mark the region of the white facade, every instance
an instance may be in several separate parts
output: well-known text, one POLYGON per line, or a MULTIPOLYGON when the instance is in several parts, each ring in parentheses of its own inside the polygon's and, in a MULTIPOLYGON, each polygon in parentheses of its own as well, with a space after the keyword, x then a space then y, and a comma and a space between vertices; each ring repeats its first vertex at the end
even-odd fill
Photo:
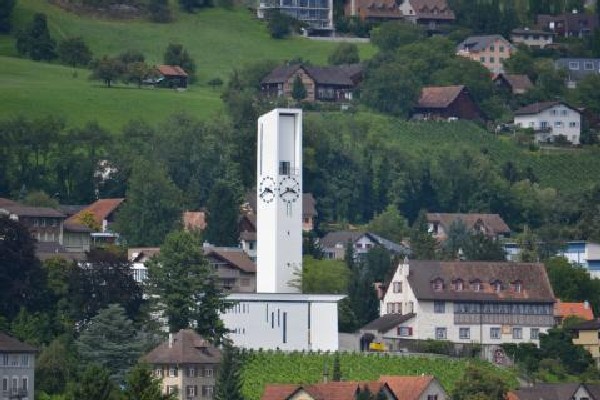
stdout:
POLYGON ((295 278, 295 273, 301 274, 302 268, 302 110, 276 109, 258 118, 257 191, 257 293, 294 293, 299 291, 289 286, 289 282, 295 278))
POLYGON ((572 241, 567 243, 566 247, 558 253, 558 255, 564 257, 572 264, 576 264, 586 268, 592 278, 600 278, 600 244, 583 241, 572 241))
POLYGON ((515 115, 514 120, 515 125, 522 128, 531 128, 537 131, 548 130, 549 134, 536 134, 536 141, 542 141, 553 140, 559 135, 564 135, 573 144, 580 144, 581 122, 581 116, 579 112, 563 104, 559 103, 536 114, 520 115, 515 115))
POLYGON ((228 296, 228 300, 232 300, 236 302, 235 306, 222 315, 222 319, 226 327, 233 332, 228 336, 239 347, 257 349, 275 349, 287 351, 298 350, 311 350, 334 351, 338 349, 338 325, 337 302, 345 296, 338 295, 269 294, 268 294, 236 294, 228 296))
POLYGON ((531 318, 516 316, 511 324, 503 321, 501 317, 492 323, 494 316, 489 317, 481 313, 473 315, 455 313, 455 303, 452 301, 418 300, 409 283, 408 276, 411 268, 407 262, 399 265, 380 303, 380 316, 393 313, 404 315, 414 313, 414 317, 408 319, 381 335, 381 339, 388 344, 392 343, 398 339, 406 339, 425 340, 429 339, 446 340, 454 343, 465 344, 471 344, 475 343, 494 348, 502 343, 532 343, 539 344, 539 333, 545 333, 553 326, 553 316, 552 305, 547 305, 547 314, 531 315, 531 318))

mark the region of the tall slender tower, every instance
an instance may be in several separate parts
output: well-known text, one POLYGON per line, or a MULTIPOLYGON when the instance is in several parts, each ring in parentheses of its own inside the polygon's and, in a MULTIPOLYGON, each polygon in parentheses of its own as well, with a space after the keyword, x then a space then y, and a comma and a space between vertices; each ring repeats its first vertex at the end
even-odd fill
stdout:
POLYGON ((257 293, 297 293, 300 291, 289 286, 290 281, 302 273, 302 111, 298 109, 275 109, 261 116, 258 121, 257 194, 257 293))

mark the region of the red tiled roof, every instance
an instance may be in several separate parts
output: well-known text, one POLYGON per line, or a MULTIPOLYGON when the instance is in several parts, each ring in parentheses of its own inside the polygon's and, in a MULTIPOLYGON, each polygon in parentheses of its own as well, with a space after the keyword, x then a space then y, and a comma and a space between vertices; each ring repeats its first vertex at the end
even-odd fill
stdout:
POLYGON ((184 329, 173 335, 173 341, 170 347, 168 340, 161 344, 142 358, 146 361, 151 364, 219 364, 221 360, 221 352, 205 340, 192 329, 184 329))
POLYGON ((593 311, 588 303, 586 309, 586 303, 582 302, 581 303, 573 302, 562 302, 561 303, 559 299, 554 306, 554 315, 565 318, 572 316, 587 320, 593 320, 594 318, 593 311))
POLYGON ((533 84, 527 75, 523 74, 501 74, 503 73, 497 75, 494 79, 495 82, 498 79, 504 79, 513 90, 523 90, 525 91, 533 88, 533 84))
POLYGON ((223 260, 228 262, 232 266, 237 268, 247 273, 256 273, 256 265, 242 249, 234 248, 228 248, 210 247, 205 250, 205 256, 212 256, 223 260))
POLYGON ((446 86, 424 87, 421 92, 417 107, 422 108, 447 108, 458 96, 466 87, 463 85, 454 85, 450 86, 446 86))
POLYGON ((486 234, 492 235, 501 234, 510 234, 510 229, 499 214, 471 213, 466 214, 460 213, 427 213, 427 218, 428 222, 437 222, 443 225, 447 231, 452 223, 457 220, 462 220, 467 227, 473 229, 479 224, 483 225, 482 227, 486 234))
POLYGON ((126 199, 120 198, 114 198, 112 199, 100 199, 95 202, 89 206, 81 210, 81 211, 67 219, 67 223, 80 223, 80 218, 84 213, 88 212, 92 214, 95 222, 101 226, 104 220, 115 210, 119 207, 119 205, 126 199))
POLYGON ((384 376, 379 377, 379 382, 387 383, 390 388, 397 398, 399 400, 418 400, 421 395, 435 378, 431 375, 415 376, 384 376))
POLYGON ((187 77, 188 75, 180 66, 174 65, 158 65, 157 68, 160 74, 167 76, 182 76, 187 77))

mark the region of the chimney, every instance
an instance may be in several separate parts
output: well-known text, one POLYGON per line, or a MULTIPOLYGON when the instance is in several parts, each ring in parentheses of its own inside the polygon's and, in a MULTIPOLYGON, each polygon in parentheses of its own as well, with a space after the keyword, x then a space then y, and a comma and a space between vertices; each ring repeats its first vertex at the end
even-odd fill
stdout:
POLYGON ((590 304, 588 300, 585 300, 584 303, 584 309, 588 309, 590 308, 590 304))
POLYGON ((168 347, 171 348, 173 347, 174 340, 173 333, 169 333, 168 340, 168 347))
POLYGON ((409 261, 409 260, 408 256, 405 256, 404 259, 402 266, 402 273, 404 277, 408 277, 410 272, 409 261))

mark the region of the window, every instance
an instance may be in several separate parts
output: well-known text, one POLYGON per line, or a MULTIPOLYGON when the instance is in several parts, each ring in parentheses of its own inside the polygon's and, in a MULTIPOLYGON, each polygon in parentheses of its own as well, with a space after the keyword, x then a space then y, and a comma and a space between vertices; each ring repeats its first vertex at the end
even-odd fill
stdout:
POLYGON ((438 395, 436 394, 432 395, 428 395, 427 397, 427 400, 438 400, 438 395))
POLYGON ((530 331, 530 339, 534 340, 538 340, 539 338, 539 328, 531 328, 530 331))
POLYGON ((472 289, 473 291, 478 292, 482 290, 482 285, 480 281, 476 280, 471 283, 472 289))
POLYGON ((58 219, 54 218, 53 220, 52 218, 52 226, 55 227, 58 225, 58 219))
POLYGON ((176 385, 168 385, 167 388, 167 394, 177 394, 178 392, 178 386, 176 385))
POLYGON ((288 161, 280 161, 279 168, 279 174, 282 175, 289 175, 290 173, 290 162, 288 161))
POLYGON ((517 293, 521 293, 522 291, 522 283, 520 281, 516 281, 515 283, 514 281, 514 291, 517 293))
POLYGON ((490 328, 490 339, 500 339, 500 328, 494 327, 492 328, 490 328))
POLYGON ((208 398, 212 398, 213 397, 214 387, 210 385, 203 385, 202 388, 202 397, 208 398))
POLYGON ((502 282, 500 281, 494 281, 493 283, 493 287, 495 292, 498 293, 502 290, 502 282))
POLYGON ((485 63, 485 57, 480 57, 480 61, 481 63, 485 63))
POLYGON ((24 367, 28 367, 29 365, 29 355, 27 354, 23 354, 21 357, 21 365, 24 367))
POLYGON ((46 218, 40 218, 40 225, 41 227, 45 227, 46 225, 46 218))
POLYGON ((437 279, 435 279, 432 284, 432 287, 434 291, 439 291, 443 290, 443 280, 439 278, 437 279))
POLYGON ((17 391, 16 390, 18 387, 18 379, 17 377, 13 377, 12 380, 12 384, 11 389, 12 387, 13 391, 17 391))
POLYGON ((395 303, 395 313, 402 314, 402 303, 395 303))
POLYGON ((555 127, 563 127, 563 122, 559 121, 556 121, 554 124, 555 127))
POLYGON ((489 60, 490 63, 494 63, 495 62, 495 58, 494 57, 490 57, 489 60))
POLYGON ((584 61, 584 69, 587 70, 593 70, 594 68, 594 63, 590 61, 586 61, 585 63, 584 61))
POLYGON ((402 282, 393 282, 393 293, 402 293, 402 282))
POLYGON ((18 355, 14 355, 11 357, 12 361, 11 364, 14 366, 18 366, 19 360, 18 355))
MULTIPOLYGON (((213 369, 211 368, 206 368, 205 371, 205 375, 203 376, 208 377, 213 377, 213 369)), ((284 313, 284 317, 285 315, 286 314, 288 313, 284 313)))
POLYGON ((548 128, 548 122, 546 121, 541 121, 540 123, 540 127, 543 129, 548 128))
POLYGON ((470 328, 459 328, 459 338, 462 339, 470 339, 470 328))
POLYGON ((434 301, 434 313, 445 313, 445 302, 443 301, 434 301))
POLYGON ((2 365, 8 365, 9 363, 9 355, 7 354, 2 354, 2 365))
POLYGON ((464 289, 464 285, 463 281, 459 279, 460 280, 455 281, 454 285, 454 289, 457 291, 462 291, 464 289))
POLYGON ((391 303, 387 303, 387 314, 393 314, 394 312, 394 303, 389 302, 391 303))
POLYGON ((398 336, 407 337, 412 336, 413 333, 412 328, 413 327, 398 327, 398 331, 397 329, 398 336))
POLYGON ((28 388, 28 379, 27 377, 23 377, 22 380, 22 389, 26 391, 28 388))
POLYGON ((7 377, 3 377, 2 382, 2 389, 3 391, 7 391, 8 389, 8 379, 7 377))
POLYGON ((188 385, 186 389, 187 396, 190 397, 196 397, 198 394, 197 385, 188 385))
POLYGON ((512 333, 513 339, 522 339, 522 328, 513 328, 512 333))
POLYGON ((161 368, 156 368, 155 371, 155 376, 159 378, 162 378, 163 376, 163 369, 161 368))
POLYGON ((579 62, 569 62, 568 67, 571 70, 579 70, 579 62))
POLYGON ((445 328, 435 328, 435 339, 440 340, 446 339, 447 337, 447 329, 445 328))
POLYGON ((569 127, 571 128, 575 128, 577 125, 577 123, 575 122, 569 122, 569 127))
POLYGON ((551 112, 552 115, 557 115, 557 110, 556 109, 552 109, 551 112))
POLYGON ((176 366, 170 366, 168 372, 168 377, 177 377, 178 375, 178 371, 176 366))
POLYGON ((564 116, 568 115, 568 111, 567 109, 563 109, 562 111, 561 109, 561 114, 564 116))
POLYGON ((490 45, 489 50, 490 52, 494 52, 495 48, 494 45, 490 45))
POLYGON ((34 218, 33 221, 33 226, 35 227, 39 226, 39 220, 38 218, 34 218))
POLYGON ((499 46, 499 52, 502 53, 504 52, 504 46, 499 46))
POLYGON ((196 377, 196 371, 195 367, 189 367, 187 370, 187 377, 192 377, 190 378, 196 377))

